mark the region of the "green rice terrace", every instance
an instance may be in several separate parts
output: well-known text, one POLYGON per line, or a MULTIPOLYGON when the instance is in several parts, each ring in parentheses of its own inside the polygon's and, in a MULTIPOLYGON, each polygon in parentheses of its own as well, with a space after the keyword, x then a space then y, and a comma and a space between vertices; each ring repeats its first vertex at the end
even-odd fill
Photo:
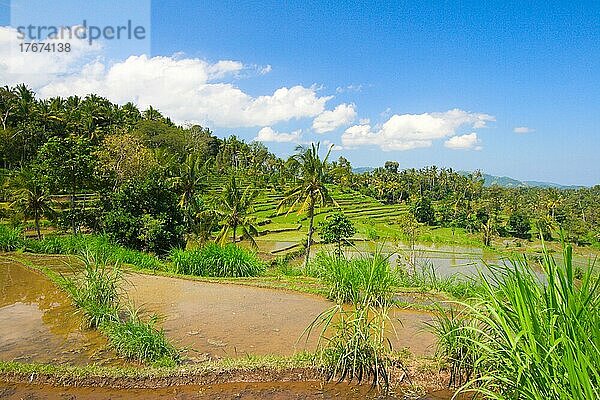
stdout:
POLYGON ((121 106, 95 96, 52 100, 51 112, 41 113, 47 103, 24 86, 0 89, 0 107, 18 100, 30 113, 8 115, 0 147, 0 398, 141 398, 398 399, 600 399, 600 280, 595 262, 600 250, 600 188, 510 188, 486 185, 481 172, 466 174, 443 168, 401 169, 395 160, 371 171, 357 173, 343 156, 333 161, 331 149, 315 144, 297 148, 289 159, 280 159, 261 144, 231 137, 220 139, 201 126, 180 127, 154 109, 141 111, 131 104, 121 106))

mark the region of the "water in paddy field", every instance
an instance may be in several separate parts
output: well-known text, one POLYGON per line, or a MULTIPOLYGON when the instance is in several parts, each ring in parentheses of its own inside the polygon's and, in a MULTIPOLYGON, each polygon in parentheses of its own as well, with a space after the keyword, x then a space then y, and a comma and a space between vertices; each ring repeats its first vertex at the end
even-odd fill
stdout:
MULTIPOLYGON (((485 263, 500 263, 504 261, 497 256, 487 254, 480 248, 474 247, 456 246, 416 245, 414 251, 414 258, 417 266, 431 266, 439 277, 461 276, 470 277, 477 275, 478 271, 485 270, 485 263)), ((358 242, 351 246, 344 247, 344 253, 348 258, 364 255, 372 254, 377 251, 388 257, 392 266, 405 266, 413 256, 413 252, 409 246, 389 243, 358 242)), ((311 257, 315 256, 319 251, 334 251, 334 245, 315 245, 311 257)))
POLYGON ((13 360, 17 361, 83 365, 93 363, 112 363, 116 358, 112 352, 106 350, 107 341, 102 335, 95 331, 84 329, 81 317, 72 306, 68 297, 43 275, 5 257, 0 257, 0 360, 7 361, 13 360))
MULTIPOLYGON (((291 355, 297 351, 315 349, 318 332, 314 332, 307 340, 303 333, 319 313, 334 305, 321 297, 281 290, 266 289, 240 285, 209 283, 189 280, 131 273, 126 275, 125 291, 127 298, 150 314, 155 313, 162 317, 161 323, 167 337, 179 347, 188 348, 184 358, 189 362, 201 362, 210 358, 241 357, 247 355, 291 355)), ((115 356, 106 350, 106 339, 96 331, 83 329, 80 316, 70 304, 68 297, 43 275, 5 257, 0 256, 0 360, 12 360, 82 364, 111 362, 115 356)), ((426 312, 394 309, 391 314, 395 335, 390 327, 390 339, 396 349, 407 348, 416 355, 433 354, 434 336, 422 329, 434 316, 426 312)), ((22 255, 34 262, 60 266, 58 258, 22 255)))
MULTIPOLYGON (((171 399, 180 400, 215 400, 224 399, 271 400, 322 400, 397 399, 403 399, 402 395, 383 395, 365 385, 360 386, 345 384, 323 384, 319 382, 283 382, 261 383, 236 383, 205 385, 200 386, 192 385, 153 389, 132 389, 90 388, 74 387, 64 388, 48 386, 0 383, 0 398, 10 400, 32 399, 43 400, 85 399, 90 400, 110 399, 115 400, 126 399, 137 400, 171 399)), ((424 396, 420 400, 449 400, 453 395, 447 391, 443 391, 424 396)))
MULTIPOLYGON (((162 325, 168 338, 178 346, 188 348, 183 357, 186 363, 202 362, 212 358, 239 357, 249 354, 266 354, 289 355, 301 349, 315 350, 316 334, 306 342, 298 341, 305 329, 321 311, 331 306, 331 302, 319 297, 282 290, 265 289, 239 285, 208 283, 188 280, 131 273, 127 275, 126 291, 128 299, 143 307, 149 313, 157 313, 163 316, 162 325)), ((11 255, 0 254, 0 360, 81 365, 94 363, 116 365, 125 363, 108 350, 106 339, 96 331, 83 329, 81 317, 71 305, 67 296, 42 274, 12 259, 11 255)), ((29 398, 34 399, 137 399, 169 398, 180 399, 290 399, 326 399, 403 398, 394 396, 382 397, 367 386, 323 384, 316 382, 234 383, 198 386, 189 385, 159 389, 62 388, 58 387, 8 383, 0 381, 0 398, 13 399, 29 398)), ((432 320, 431 313, 397 309, 391 313, 397 335, 390 337, 395 348, 407 348, 416 355, 433 354, 434 336, 423 331, 424 323, 432 320)), ((65 271, 71 271, 68 258, 30 255, 18 255, 19 259, 65 271)))
MULTIPOLYGON (((219 284, 145 275, 129 275, 128 280, 132 286, 128 290, 130 298, 137 304, 143 304, 148 311, 164 316, 163 325, 167 337, 172 338, 178 345, 190 348, 191 357, 195 354, 212 357, 238 357, 248 354, 265 355, 269 354, 290 355, 299 350, 315 350, 318 332, 314 332, 307 340, 302 336, 304 331, 321 312, 334 304, 320 297, 282 290, 276 290, 229 284, 219 284)), ((391 315, 397 335, 389 334, 394 347, 399 349, 406 347, 416 355, 432 354, 435 337, 422 329, 433 318, 431 313, 396 309, 391 315)))

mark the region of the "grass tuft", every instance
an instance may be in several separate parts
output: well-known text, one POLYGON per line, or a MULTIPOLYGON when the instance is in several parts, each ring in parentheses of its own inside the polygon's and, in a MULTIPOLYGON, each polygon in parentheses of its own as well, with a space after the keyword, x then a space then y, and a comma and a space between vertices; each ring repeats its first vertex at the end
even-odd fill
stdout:
POLYGON ((395 287, 397 283, 397 275, 390 265, 389 260, 378 251, 371 255, 362 255, 350 260, 338 255, 321 254, 317 256, 313 267, 329 289, 329 297, 335 300, 337 304, 319 315, 305 331, 307 337, 315 330, 320 330, 319 340, 317 346, 317 357, 325 372, 326 380, 355 380, 359 382, 371 381, 372 386, 382 388, 386 391, 390 388, 390 369, 394 364, 392 360, 393 348, 386 336, 393 327, 388 311, 394 304, 395 287))
POLYGON ((122 306, 120 302, 120 289, 123 278, 120 262, 111 262, 112 254, 109 249, 103 248, 96 252, 86 251, 79 257, 83 264, 82 272, 73 276, 61 276, 58 283, 68 292, 76 306, 84 313, 87 325, 91 328, 98 328, 108 337, 110 345, 119 355, 131 360, 154 363, 159 366, 169 366, 176 365, 179 359, 178 351, 166 339, 163 331, 156 328, 158 318, 154 315, 144 322, 140 316, 140 311, 130 306, 125 308, 125 315, 121 315, 122 306))
POLYGON ((246 277, 257 276, 265 272, 266 266, 254 252, 245 249, 233 244, 222 246, 215 243, 210 243, 201 248, 192 250, 184 250, 176 249, 171 252, 171 258, 176 273, 188 275, 215 277, 246 277))
POLYGON ((85 251, 79 258, 83 265, 82 273, 72 276, 63 276, 61 280, 63 288, 68 292, 76 306, 83 311, 88 327, 97 328, 104 322, 118 320, 119 297, 119 288, 122 278, 122 271, 119 263, 109 263, 106 254, 85 251))
POLYGON ((142 362, 151 362, 154 366, 168 367, 176 365, 179 358, 179 353, 176 349, 166 338, 163 331, 156 328, 158 317, 154 315, 149 318, 145 321, 140 317, 140 310, 130 306, 125 308, 127 314, 122 322, 109 320, 104 322, 100 325, 100 329, 109 339, 110 345, 119 354, 130 360, 142 362))
POLYGON ((391 303, 395 293, 395 289, 399 283, 399 276, 396 270, 390 267, 389 256, 384 256, 379 250, 372 254, 363 254, 351 259, 333 254, 322 252, 318 254, 310 265, 311 273, 319 277, 329 290, 328 296, 331 300, 341 303, 355 304, 367 301, 377 305, 386 305, 391 303))
POLYGON ((25 240, 21 228, 11 228, 0 224, 0 251, 4 251, 6 252, 18 250, 24 246, 25 240))

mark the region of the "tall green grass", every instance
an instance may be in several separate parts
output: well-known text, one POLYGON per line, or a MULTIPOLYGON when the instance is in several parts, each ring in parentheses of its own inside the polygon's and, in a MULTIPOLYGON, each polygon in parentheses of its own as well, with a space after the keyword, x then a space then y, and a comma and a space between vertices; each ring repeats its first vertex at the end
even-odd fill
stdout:
POLYGON ((564 246, 563 263, 556 263, 545 249, 541 266, 545 275, 540 278, 531 263, 526 258, 514 260, 502 266, 491 267, 494 274, 489 278, 481 274, 483 289, 474 304, 460 303, 467 323, 457 325, 451 330, 443 329, 438 323, 439 344, 443 353, 456 346, 470 346, 469 357, 476 353, 475 360, 466 364, 473 365, 474 375, 461 389, 475 391, 490 399, 523 399, 527 400, 570 399, 582 400, 600 398, 600 279, 594 273, 593 263, 589 264, 581 279, 576 279, 571 246, 564 246))
POLYGON ((479 363, 488 361, 479 359, 479 350, 472 344, 482 340, 482 333, 476 321, 464 313, 453 308, 446 310, 439 307, 432 322, 426 323, 427 329, 437 337, 436 356, 444 361, 450 373, 450 376, 448 385, 455 388, 463 386, 472 380, 475 376, 479 376, 476 371, 480 370, 479 363))
POLYGON ((11 228, 4 225, 0 224, 0 251, 14 251, 19 249, 24 246, 25 240, 21 229, 17 228, 11 228))
POLYGON ((122 321, 105 321, 100 326, 100 330, 108 337, 110 345, 119 354, 128 359, 140 362, 147 362, 149 361, 158 366, 174 366, 179 358, 179 353, 175 347, 167 340, 162 329, 157 329, 158 317, 154 315, 148 318, 144 321, 140 315, 140 310, 130 306, 126 308, 126 315, 122 321))
POLYGON ((390 386, 390 369, 393 364, 392 358, 393 348, 391 342, 385 337, 393 331, 392 324, 389 314, 389 306, 378 307, 371 303, 366 302, 349 307, 338 304, 320 314, 307 329, 306 335, 310 335, 313 330, 320 330, 316 353, 327 381, 336 380, 340 382, 347 380, 355 380, 359 383, 370 381, 372 386, 382 388, 387 391, 390 386))
POLYGON ((384 256, 379 250, 372 254, 362 254, 351 259, 325 252, 319 252, 310 265, 311 273, 321 279, 328 289, 328 298, 336 302, 352 304, 361 303, 367 298, 375 304, 380 305, 390 304, 394 296, 396 288, 400 282, 398 272, 390 266, 389 256, 384 256))
POLYGON ((111 243, 109 239, 105 236, 85 235, 69 235, 65 236, 49 236, 45 237, 41 240, 34 240, 30 239, 25 242, 25 249, 30 252, 46 254, 63 254, 76 255, 85 252, 90 252, 96 254, 102 253, 107 255, 111 261, 127 264, 143 269, 157 270, 164 269, 163 263, 156 257, 150 254, 130 249, 111 243))
POLYGON ((172 251, 170 256, 176 273, 189 275, 215 277, 244 277, 257 276, 265 272, 266 266, 254 252, 245 249, 233 244, 229 244, 222 246, 215 243, 209 243, 201 248, 190 250, 186 250, 176 249, 172 251))
POLYGON ((79 258, 83 265, 81 272, 73 276, 62 276, 62 286, 68 293, 77 307, 83 311, 88 327, 97 328, 105 321, 118 321, 119 303, 119 289, 122 278, 122 271, 119 263, 110 263, 105 254, 86 251, 79 258))
POLYGON ((386 335, 394 333, 389 313, 390 308, 394 305, 394 297, 397 278, 396 274, 389 264, 389 260, 378 252, 371 255, 364 255, 348 260, 340 256, 322 253, 315 258, 313 266, 323 281, 329 288, 329 297, 335 300, 337 304, 319 315, 304 332, 307 337, 315 330, 320 331, 316 354, 323 368, 327 380, 345 380, 370 381, 372 385, 388 391, 390 384, 390 369, 393 365, 392 358, 393 348, 386 335))

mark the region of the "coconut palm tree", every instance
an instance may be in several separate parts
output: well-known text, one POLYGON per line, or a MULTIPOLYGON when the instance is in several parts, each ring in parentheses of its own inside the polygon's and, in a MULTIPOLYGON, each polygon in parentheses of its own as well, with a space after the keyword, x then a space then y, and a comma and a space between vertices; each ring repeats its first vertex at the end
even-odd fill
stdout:
POLYGON ((198 198, 197 196, 207 180, 206 165, 202 163, 199 156, 195 154, 189 154, 184 162, 180 166, 178 176, 175 177, 175 184, 180 194, 179 205, 183 212, 186 226, 189 230, 193 224, 194 216, 197 212, 198 198))
POLYGON ((256 190, 251 187, 242 190, 237 183, 234 175, 231 175, 230 179, 225 186, 221 194, 217 199, 217 203, 214 211, 221 219, 219 223, 222 228, 216 240, 222 244, 226 242, 230 232, 232 233, 232 242, 236 244, 238 227, 241 231, 241 237, 249 240, 252 246, 256 248, 257 244, 254 238, 258 233, 256 226, 256 218, 250 215, 253 210, 253 204, 258 194, 256 190))
POLYGON ((10 197, 13 199, 11 207, 23 213, 26 218, 33 218, 38 239, 41 239, 40 220, 43 216, 50 217, 54 212, 51 206, 52 202, 47 191, 42 185, 39 180, 31 170, 23 170, 12 179, 8 181, 10 197))
POLYGON ((322 160, 319 155, 320 142, 315 145, 314 143, 309 147, 298 146, 296 149, 297 154, 291 157, 290 162, 295 168, 291 170, 298 171, 295 186, 290 189, 284 196, 278 207, 279 212, 284 206, 289 206, 288 213, 300 205, 298 213, 306 213, 309 220, 309 227, 308 232, 304 266, 306 267, 308 263, 314 230, 314 222, 315 208, 321 206, 336 202, 331 196, 325 183, 327 174, 327 162, 333 146, 329 148, 325 157, 322 160))

